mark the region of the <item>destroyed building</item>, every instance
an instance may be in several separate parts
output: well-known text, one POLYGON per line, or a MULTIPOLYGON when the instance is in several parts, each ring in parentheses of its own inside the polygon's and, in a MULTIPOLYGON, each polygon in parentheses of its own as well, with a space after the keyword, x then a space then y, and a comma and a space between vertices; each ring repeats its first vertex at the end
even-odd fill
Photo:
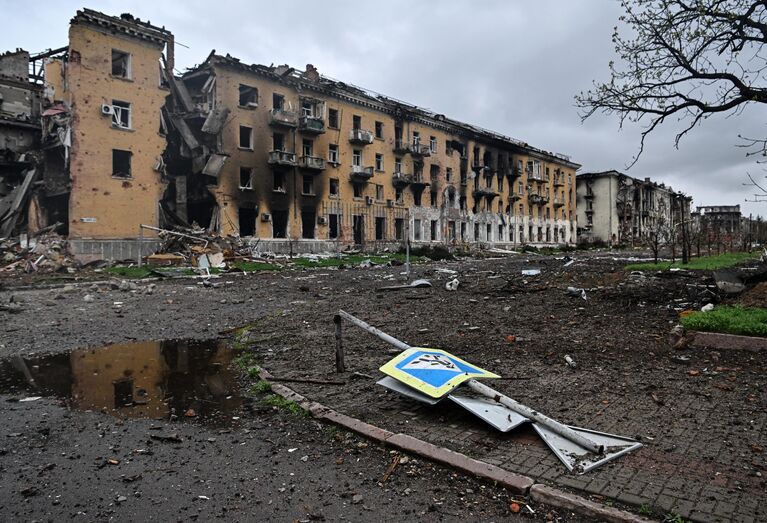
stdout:
POLYGON ((689 222, 691 197, 677 192, 663 183, 654 182, 648 177, 642 179, 634 178, 614 170, 609 171, 584 173, 577 175, 577 220, 580 240, 587 243, 602 242, 609 245, 641 245, 647 242, 648 235, 673 236, 674 228, 684 222, 689 222))
POLYGON ((177 77, 173 73, 173 33, 127 14, 114 17, 83 8, 71 21, 68 47, 44 54, 44 84, 18 80, 43 100, 38 114, 29 111, 29 120, 39 137, 34 149, 41 151, 40 187, 29 191, 29 205, 18 207, 32 231, 61 222, 60 232, 68 234, 70 250, 81 259, 126 259, 157 248, 156 230, 139 228, 142 224, 162 228, 199 226, 216 235, 250 238, 263 249, 278 252, 319 252, 350 246, 371 249, 400 246, 407 236, 415 244, 518 246, 524 244, 575 244, 575 172, 580 166, 564 155, 547 152, 511 138, 320 75, 311 64, 303 71, 286 66, 247 65, 228 55, 212 54, 200 65, 177 77))
POLYGON ((742 215, 740 205, 718 205, 714 206, 697 206, 692 215, 694 230, 698 232, 696 240, 699 248, 706 249, 709 253, 713 251, 719 252, 750 248, 752 244, 762 244, 766 239, 764 221, 760 218, 747 217, 742 215))

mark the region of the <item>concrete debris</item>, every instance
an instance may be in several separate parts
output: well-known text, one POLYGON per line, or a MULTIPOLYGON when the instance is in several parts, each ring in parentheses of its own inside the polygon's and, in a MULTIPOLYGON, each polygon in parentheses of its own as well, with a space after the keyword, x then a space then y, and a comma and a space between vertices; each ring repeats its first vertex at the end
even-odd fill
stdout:
POLYGON ((711 303, 708 304, 703 306, 701 309, 702 312, 709 312, 713 310, 715 306, 711 303))
POLYGON ((446 290, 451 291, 457 291, 460 281, 456 278, 454 278, 454 279, 447 282, 445 286, 446 290))
POLYGON ((576 368, 577 366, 576 362, 575 361, 571 356, 567 355, 565 355, 564 358, 566 362, 567 365, 572 368, 576 368))
POLYGON ((527 276, 534 276, 542 274, 540 269, 523 269, 521 272, 522 275, 527 276))
POLYGON ((587 300, 587 297, 586 290, 582 288, 578 288, 570 286, 571 287, 567 287, 567 294, 574 297, 580 297, 584 300, 587 300))

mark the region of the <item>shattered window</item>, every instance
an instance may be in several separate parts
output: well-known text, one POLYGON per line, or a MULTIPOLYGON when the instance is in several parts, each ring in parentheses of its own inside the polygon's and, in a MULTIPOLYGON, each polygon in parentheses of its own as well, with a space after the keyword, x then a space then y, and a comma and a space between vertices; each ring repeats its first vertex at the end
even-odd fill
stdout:
POLYGON ((252 169, 247 167, 240 167, 240 182, 239 189, 252 189, 252 169))
POLYGON ((284 137, 283 135, 278 133, 274 133, 273 136, 273 150, 278 151, 283 151, 284 149, 284 137))
POLYGON ((111 54, 111 74, 116 77, 130 79, 131 77, 131 54, 116 49, 112 49, 111 54))
POLYGON ((404 227, 404 219, 400 218, 395 218, 395 238, 398 240, 403 240, 404 238, 404 233, 403 235, 404 227))
POLYGON ((384 189, 383 185, 376 184, 376 199, 379 201, 383 201, 384 197, 384 189))
POLYGON ((437 151, 437 141, 436 137, 432 136, 430 138, 430 152, 432 153, 436 153, 437 151))
POLYGON ((420 143, 420 133, 416 131, 413 131, 412 134, 412 143, 414 146, 418 146, 420 143))
POLYGON ((273 190, 276 192, 282 192, 282 193, 286 192, 285 185, 285 175, 281 172, 275 171, 273 174, 273 190))
POLYGON ((309 175, 304 175, 303 177, 302 194, 307 195, 314 195, 314 181, 313 176, 309 175))
POLYGON ((446 170, 446 180, 447 182, 451 182, 452 180, 452 172, 453 172, 451 167, 447 167, 446 170))
POLYGON ((339 196, 339 180, 336 178, 331 178, 329 181, 329 192, 330 196, 335 196, 335 197, 339 196))
POLYGON ((357 115, 353 115, 353 130, 357 130, 361 129, 361 116, 357 115))
POLYGON ((430 194, 430 199, 431 207, 436 208, 437 206, 437 201, 438 199, 437 192, 433 191, 430 194))
POLYGON ((375 137, 381 139, 383 138, 383 123, 379 121, 375 121, 375 137))
POLYGON ((332 239, 338 238, 339 234, 339 225, 338 214, 328 214, 329 230, 329 238, 332 239))
POLYGON ((246 149, 253 149, 252 134, 252 128, 245 126, 239 126, 239 147, 246 149))
POLYGON ((131 160, 132 154, 130 151, 114 149, 112 151, 112 176, 123 178, 131 178, 131 160))
POLYGON ((239 106, 246 107, 258 107, 258 91, 256 87, 240 84, 239 87, 239 106))
POLYGON ((417 219, 414 219, 413 224, 413 237, 415 241, 420 241, 422 233, 421 232, 421 220, 417 219))
POLYGON ((353 186, 353 192, 354 198, 362 198, 364 194, 364 189, 362 184, 358 183, 354 183, 353 186))
POLYGON ((403 172, 402 171, 402 162, 401 158, 397 158, 395 159, 394 172, 399 173, 403 172))
POLYGON ((335 128, 339 128, 339 113, 337 109, 332 109, 332 108, 328 110, 328 127, 335 128))
POLYGON ((431 220, 430 227, 431 240, 434 241, 439 240, 438 233, 438 222, 435 220, 431 220))
POLYGON ((382 240, 386 239, 385 237, 386 225, 386 221, 385 217, 375 217, 375 240, 382 240))
POLYGON ((336 144, 330 144, 329 147, 328 161, 331 163, 339 163, 339 156, 338 145, 336 144))
POLYGON ((395 191, 395 201, 400 204, 403 203, 403 192, 402 188, 396 186, 395 191))
POLYGON ((353 154, 352 161, 353 166, 361 166, 361 150, 353 150, 353 154))
POLYGON ((381 154, 376 154, 375 157, 375 169, 378 171, 383 171, 384 169, 384 162, 383 155, 381 154))
POLYGON ((126 129, 131 129, 131 103, 115 100, 114 100, 112 102, 112 125, 119 128, 126 129))
POLYGON ((284 96, 276 93, 274 93, 273 96, 273 109, 278 110, 283 110, 284 108, 284 96))
POLYGON ((311 140, 304 139, 302 145, 303 156, 311 157, 313 154, 313 141, 311 140))

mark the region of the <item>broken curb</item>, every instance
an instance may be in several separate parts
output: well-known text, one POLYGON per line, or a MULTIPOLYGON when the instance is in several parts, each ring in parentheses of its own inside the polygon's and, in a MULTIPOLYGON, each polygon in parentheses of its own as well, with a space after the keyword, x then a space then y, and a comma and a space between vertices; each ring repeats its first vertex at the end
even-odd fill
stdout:
POLYGON ((541 484, 534 484, 530 490, 530 496, 534 501, 554 506, 575 512, 582 515, 611 523, 649 523, 652 521, 623 510, 605 506, 589 500, 577 495, 566 492, 541 484))
POLYGON ((767 351, 767 338, 720 333, 694 331, 690 331, 687 336, 690 339, 689 346, 693 348, 701 348, 719 350, 741 350, 753 352, 767 351))
MULTIPOLYGON (((402 433, 395 433, 367 423, 310 400, 281 384, 272 384, 272 391, 286 399, 297 403, 314 418, 328 421, 376 442, 414 454, 431 461, 446 465, 466 474, 494 482, 515 494, 528 495, 535 501, 566 509, 588 517, 612 523, 648 523, 652 521, 627 511, 605 506, 574 494, 569 493, 535 482, 532 478, 514 473, 491 464, 471 458, 461 453, 435 445, 402 433)), ((264 369, 260 369, 259 377, 267 381, 272 375, 264 369)))

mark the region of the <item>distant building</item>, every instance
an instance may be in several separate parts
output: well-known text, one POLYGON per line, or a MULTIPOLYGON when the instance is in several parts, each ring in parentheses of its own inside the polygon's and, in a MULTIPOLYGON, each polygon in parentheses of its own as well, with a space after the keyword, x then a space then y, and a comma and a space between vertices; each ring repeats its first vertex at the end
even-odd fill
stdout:
POLYGON ((700 245, 709 252, 713 250, 718 252, 727 251, 740 248, 744 239, 744 231, 748 230, 750 224, 748 219, 742 217, 740 205, 721 205, 717 206, 698 206, 692 216, 694 227, 698 232, 700 245))
POLYGON ((640 245, 647 242, 648 236, 653 234, 664 235, 672 234, 677 226, 689 218, 691 198, 680 193, 674 192, 672 188, 662 183, 652 182, 650 178, 638 179, 614 170, 602 172, 582 173, 577 176, 577 218, 579 239, 585 243, 603 242, 609 245, 640 245))

